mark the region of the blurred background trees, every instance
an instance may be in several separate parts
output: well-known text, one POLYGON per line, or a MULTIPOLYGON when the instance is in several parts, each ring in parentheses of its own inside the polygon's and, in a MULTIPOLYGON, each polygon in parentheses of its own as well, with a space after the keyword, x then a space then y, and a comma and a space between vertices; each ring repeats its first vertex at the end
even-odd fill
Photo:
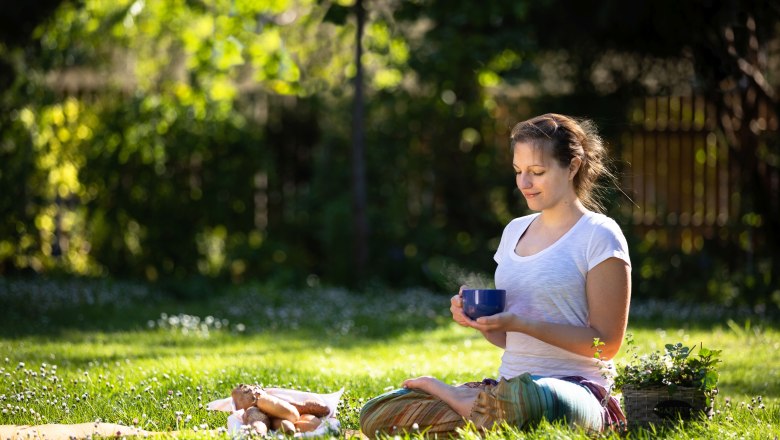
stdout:
POLYGON ((594 7, 568 2, 364 0, 365 26, 362 38, 363 105, 355 105, 357 7, 353 0, 53 1, 18 4, 3 17, 0 51, 0 275, 32 273, 127 277, 180 285, 181 295, 206 294, 208 281, 357 285, 427 285, 449 290, 470 278, 490 277, 493 253, 505 222, 526 212, 512 179, 507 136, 515 122, 545 111, 594 118, 609 142, 622 181, 604 192, 608 207, 631 240, 636 295, 773 306, 779 304, 780 151, 777 120, 780 73, 780 10, 774 2, 635 2, 630 9, 611 0, 594 7), (354 166, 363 167, 366 176, 364 221, 355 194, 354 166), (364 137, 365 155, 353 154, 358 137, 364 137), (367 239, 358 239, 361 221, 367 223, 367 239))

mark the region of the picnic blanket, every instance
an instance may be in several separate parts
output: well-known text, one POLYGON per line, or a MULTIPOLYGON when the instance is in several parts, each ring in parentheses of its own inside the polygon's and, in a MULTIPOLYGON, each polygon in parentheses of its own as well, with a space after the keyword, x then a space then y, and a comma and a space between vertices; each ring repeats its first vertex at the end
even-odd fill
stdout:
POLYGON ((108 437, 143 436, 147 436, 154 433, 133 427, 109 423, 91 423, 71 424, 50 424, 30 426, 31 425, 0 425, 0 439, 21 440, 43 439, 50 440, 57 440, 84 439, 91 438, 95 436, 108 437))

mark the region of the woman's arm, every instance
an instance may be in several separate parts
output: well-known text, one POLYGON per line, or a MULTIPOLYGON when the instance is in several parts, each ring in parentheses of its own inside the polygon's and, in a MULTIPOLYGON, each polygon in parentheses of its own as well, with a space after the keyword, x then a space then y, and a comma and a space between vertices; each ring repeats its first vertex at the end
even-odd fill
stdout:
POLYGON ((486 340, 492 344, 500 348, 505 349, 506 347, 506 332, 500 331, 481 331, 486 340))
POLYGON ((522 319, 516 315, 506 312, 487 317, 482 317, 474 321, 464 316, 468 325, 482 332, 489 341, 487 334, 496 332, 504 334, 503 342, 505 347, 507 331, 521 332, 547 343, 584 356, 594 356, 593 342, 596 337, 605 344, 600 355, 602 359, 610 359, 616 355, 623 341, 627 324, 631 290, 630 269, 625 261, 613 257, 602 262, 588 272, 586 282, 586 292, 588 303, 589 326, 583 327, 522 319))

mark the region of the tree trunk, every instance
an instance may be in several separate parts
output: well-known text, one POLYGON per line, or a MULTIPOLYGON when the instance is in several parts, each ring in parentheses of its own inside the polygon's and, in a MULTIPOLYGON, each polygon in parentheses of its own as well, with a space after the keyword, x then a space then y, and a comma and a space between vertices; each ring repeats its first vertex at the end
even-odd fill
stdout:
POLYGON ((367 199, 365 167, 364 122, 363 69, 361 60, 362 54, 362 40, 365 18, 365 13, 362 0, 356 0, 354 5, 357 24, 355 57, 356 73, 354 79, 354 96, 352 126, 352 164, 354 247, 355 273, 354 274, 356 283, 361 284, 364 280, 369 251, 368 240, 367 199))

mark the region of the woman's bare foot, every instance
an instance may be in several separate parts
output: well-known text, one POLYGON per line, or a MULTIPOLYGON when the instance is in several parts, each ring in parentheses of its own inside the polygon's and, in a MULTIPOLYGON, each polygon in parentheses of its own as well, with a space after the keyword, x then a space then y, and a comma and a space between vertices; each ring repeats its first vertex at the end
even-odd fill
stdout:
POLYGON ((420 390, 439 398, 446 403, 462 417, 468 417, 474 402, 481 391, 474 388, 456 387, 448 385, 437 379, 429 376, 417 377, 419 378, 408 379, 402 383, 404 388, 420 390))
POLYGON ((437 387, 448 386, 436 378, 429 376, 422 376, 420 377, 407 379, 403 382, 402 387, 410 389, 415 389, 427 392, 430 394, 435 394, 431 391, 437 387))

